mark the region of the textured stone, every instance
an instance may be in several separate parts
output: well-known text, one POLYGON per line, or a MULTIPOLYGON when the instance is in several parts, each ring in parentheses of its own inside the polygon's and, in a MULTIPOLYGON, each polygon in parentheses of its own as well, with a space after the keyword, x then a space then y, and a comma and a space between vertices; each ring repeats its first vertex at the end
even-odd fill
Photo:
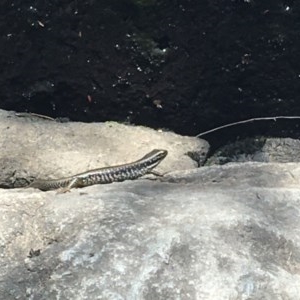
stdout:
POLYGON ((93 186, 63 194, 52 192, 40 192, 33 189, 2 190, 0 200, 0 245, 2 254, 0 258, 0 288, 3 299, 203 299, 299 299, 300 285, 300 243, 299 220, 300 198, 300 165, 293 163, 286 164, 274 163, 234 163, 222 166, 205 167, 195 170, 174 172, 165 177, 163 182, 143 179, 136 181, 93 186))
POLYGON ((0 111, 0 129, 1 135, 0 150, 0 166, 1 170, 0 179, 0 187, 18 187, 27 185, 32 178, 59 178, 72 175, 92 169, 120 164, 137 160, 155 148, 168 150, 169 154, 165 160, 158 166, 157 171, 163 173, 175 170, 195 168, 203 163, 209 149, 209 145, 206 141, 193 137, 181 136, 171 132, 158 131, 140 126, 131 126, 112 122, 87 124, 78 122, 60 123, 30 116, 16 117, 14 112, 0 111))
MULTIPOLYGON (((208 151, 208 144, 204 141, 140 127, 128 126, 112 123, 94 124, 72 123, 62 124, 50 121, 15 118, 13 113, 1 112, 0 127, 2 133, 1 158, 2 178, 18 179, 20 175, 35 177, 36 173, 57 177, 76 173, 81 169, 86 170, 101 162, 102 166, 134 160, 153 148, 166 148, 170 153, 159 169, 168 174, 156 181, 144 179, 106 185, 97 185, 81 189, 72 189, 70 193, 43 192, 33 189, 0 189, 0 299, 60 299, 131 299, 135 300, 166 299, 224 300, 231 299, 299 299, 300 289, 300 234, 299 230, 300 190, 300 163, 261 163, 255 162, 233 163, 196 168, 200 161, 195 161, 208 151)), ((297 141, 280 141, 286 161, 295 159, 295 147, 297 141)), ((265 150, 265 156, 274 159, 284 157, 274 151, 272 143, 265 150)))

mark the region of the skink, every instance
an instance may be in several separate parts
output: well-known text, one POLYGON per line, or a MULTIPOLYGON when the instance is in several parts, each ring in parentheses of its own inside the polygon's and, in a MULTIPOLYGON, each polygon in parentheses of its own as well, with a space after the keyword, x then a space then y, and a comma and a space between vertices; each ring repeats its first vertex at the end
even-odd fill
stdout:
POLYGON ((166 156, 169 153, 165 150, 154 149, 143 157, 135 162, 109 167, 100 168, 88 171, 71 176, 63 178, 50 180, 37 180, 32 183, 27 187, 37 188, 43 191, 53 190, 58 189, 62 189, 62 192, 68 191, 72 188, 79 188, 97 184, 105 184, 114 182, 118 182, 126 180, 132 180, 140 177, 148 173, 158 165, 166 156))

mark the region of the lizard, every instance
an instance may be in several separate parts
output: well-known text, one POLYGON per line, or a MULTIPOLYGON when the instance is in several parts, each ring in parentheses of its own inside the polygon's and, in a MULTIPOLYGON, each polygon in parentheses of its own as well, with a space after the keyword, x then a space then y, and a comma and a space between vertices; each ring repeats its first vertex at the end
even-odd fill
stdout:
POLYGON ((133 162, 109 167, 98 168, 67 177, 56 179, 37 179, 27 186, 39 189, 45 191, 60 189, 62 190, 59 192, 66 192, 73 188, 80 188, 97 184, 104 184, 136 179, 143 176, 148 173, 152 173, 156 175, 160 175, 152 170, 168 155, 167 150, 154 149, 140 159, 133 162))

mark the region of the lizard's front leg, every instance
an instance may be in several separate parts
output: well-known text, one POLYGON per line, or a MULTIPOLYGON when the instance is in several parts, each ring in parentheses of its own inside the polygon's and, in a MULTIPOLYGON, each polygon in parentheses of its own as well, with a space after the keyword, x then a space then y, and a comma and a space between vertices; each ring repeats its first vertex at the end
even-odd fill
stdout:
POLYGON ((63 193, 70 192, 71 188, 77 187, 77 183, 79 182, 79 178, 76 177, 72 179, 69 184, 65 187, 60 188, 57 190, 57 194, 61 194, 63 193))

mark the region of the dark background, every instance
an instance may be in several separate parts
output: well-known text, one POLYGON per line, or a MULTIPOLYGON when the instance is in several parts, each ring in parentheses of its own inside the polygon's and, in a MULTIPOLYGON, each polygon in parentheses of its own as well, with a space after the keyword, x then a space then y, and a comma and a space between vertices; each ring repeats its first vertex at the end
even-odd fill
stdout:
MULTIPOLYGON (((172 130, 180 134, 193 135, 224 124, 254 117, 286 115, 300 115, 299 87, 300 79, 300 1, 270 0, 266 1, 190 0, 181 1, 171 0, 161 1, 151 0, 27 1, 1 1, 0 5, 0 71, 0 108, 10 110, 32 112, 55 117, 67 117, 71 120, 88 122, 113 120, 172 130)), ((217 145, 236 138, 261 134, 283 136, 299 137, 298 120, 283 120, 278 122, 268 121, 254 122, 221 130, 203 137, 217 145)))

